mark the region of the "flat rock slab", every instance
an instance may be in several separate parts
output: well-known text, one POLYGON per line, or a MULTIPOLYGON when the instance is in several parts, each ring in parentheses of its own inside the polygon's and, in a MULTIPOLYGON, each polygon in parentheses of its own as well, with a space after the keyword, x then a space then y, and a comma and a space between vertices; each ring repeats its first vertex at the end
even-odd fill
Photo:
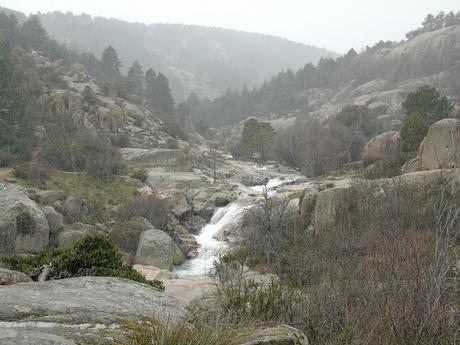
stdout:
POLYGON ((22 283, 11 286, 0 286, 0 344, 71 344, 81 336, 98 339, 97 344, 104 344, 111 339, 117 339, 126 335, 127 331, 123 329, 125 324, 142 321, 146 318, 156 318, 175 321, 185 317, 186 310, 182 303, 146 285, 119 278, 97 277, 82 277, 37 283, 22 283), (60 337, 66 341, 59 342, 60 337), (35 342, 27 342, 33 338, 35 342))

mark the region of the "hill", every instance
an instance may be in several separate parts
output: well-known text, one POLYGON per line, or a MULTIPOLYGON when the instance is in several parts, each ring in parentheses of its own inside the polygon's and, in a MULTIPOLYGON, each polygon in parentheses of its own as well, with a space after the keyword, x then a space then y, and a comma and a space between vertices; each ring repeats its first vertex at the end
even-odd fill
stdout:
MULTIPOLYGON (((346 105, 353 104, 370 106, 392 127, 398 126, 400 118, 404 115, 401 103, 407 94, 422 85, 427 84, 437 88, 445 95, 458 103, 460 92, 460 14, 451 24, 441 23, 429 29, 418 29, 417 34, 409 33, 408 39, 400 42, 381 42, 358 53, 352 49, 345 55, 336 59, 328 58, 322 59, 317 66, 310 64, 296 71, 287 69, 264 83, 261 88, 254 90, 244 89, 240 91, 230 90, 220 97, 211 102, 194 98, 189 99, 188 103, 192 117, 196 122, 201 121, 213 126, 233 124, 252 116, 265 117, 275 115, 275 117, 295 115, 297 117, 317 117, 324 118, 338 113, 346 105)), ((439 20, 444 21, 447 15, 439 20)))
POLYGON ((228 87, 237 88, 257 86, 265 79, 286 68, 296 69, 308 62, 317 63, 322 56, 337 56, 333 52, 275 37, 231 30, 190 25, 129 23, 121 20, 56 12, 40 14, 43 25, 52 37, 72 48, 88 51, 100 56, 104 48, 111 43, 118 51, 123 64, 126 69, 137 59, 146 69, 151 68, 166 75, 171 80, 172 90, 177 101, 194 92, 199 95, 213 98, 224 92, 228 87))

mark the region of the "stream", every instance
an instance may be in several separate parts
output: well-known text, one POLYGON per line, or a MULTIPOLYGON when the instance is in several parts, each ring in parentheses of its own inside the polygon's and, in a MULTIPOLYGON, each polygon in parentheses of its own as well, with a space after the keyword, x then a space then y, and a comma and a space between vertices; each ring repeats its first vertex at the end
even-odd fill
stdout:
MULTIPOLYGON (((186 261, 182 265, 174 267, 174 272, 180 277, 208 275, 212 271, 214 261, 220 253, 230 246, 227 242, 215 239, 214 236, 222 229, 233 222, 237 221, 245 209, 251 206, 245 205, 241 205, 237 202, 233 202, 226 206, 218 209, 211 218, 210 222, 201 229, 199 235, 194 235, 199 245, 197 257, 186 261)), ((266 185, 269 195, 275 194, 277 187, 289 181, 281 178, 276 178, 268 181, 266 185)), ((250 187, 255 192, 262 194, 265 188, 264 184, 250 187)))

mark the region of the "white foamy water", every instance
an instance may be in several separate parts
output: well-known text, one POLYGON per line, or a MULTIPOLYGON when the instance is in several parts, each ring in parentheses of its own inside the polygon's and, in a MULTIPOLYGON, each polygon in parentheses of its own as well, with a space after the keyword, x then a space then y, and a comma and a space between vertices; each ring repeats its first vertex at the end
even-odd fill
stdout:
MULTIPOLYGON (((213 264, 219 253, 228 248, 228 243, 215 239, 214 236, 221 230, 228 225, 237 221, 242 214, 245 208, 237 203, 231 203, 225 207, 218 209, 213 216, 208 224, 202 228, 200 234, 195 236, 199 245, 197 257, 189 260, 174 269, 178 276, 187 276, 208 275, 213 268, 213 264)), ((250 188, 259 193, 263 192, 266 187, 269 191, 269 195, 276 193, 276 188, 288 180, 277 178, 268 181, 266 186, 254 186, 250 188)))

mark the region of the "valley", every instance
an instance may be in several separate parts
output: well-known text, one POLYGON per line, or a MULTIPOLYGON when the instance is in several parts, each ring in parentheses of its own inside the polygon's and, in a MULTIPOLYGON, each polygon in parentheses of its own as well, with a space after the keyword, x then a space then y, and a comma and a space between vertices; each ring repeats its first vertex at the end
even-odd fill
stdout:
POLYGON ((53 13, 14 17, 5 9, 0 16, 0 344, 64 345, 89 344, 168 345, 453 344, 458 337, 458 304, 460 213, 459 187, 460 179, 460 14, 451 12, 430 16, 401 42, 381 42, 358 53, 352 49, 344 56, 272 37, 197 26, 136 24, 84 15, 53 13), (230 63, 220 70, 200 66, 209 60, 219 65, 220 57, 230 63), (185 84, 183 98, 178 103, 174 78, 185 84), (101 37, 89 37, 93 28, 108 28, 101 37), (194 45, 202 47, 200 58, 194 59, 194 45), (121 66, 128 60, 137 60, 129 69, 121 66), (262 65, 261 50, 271 59, 262 65), (157 49, 148 48, 155 37, 157 49), (243 87, 249 79, 255 88, 243 87))

